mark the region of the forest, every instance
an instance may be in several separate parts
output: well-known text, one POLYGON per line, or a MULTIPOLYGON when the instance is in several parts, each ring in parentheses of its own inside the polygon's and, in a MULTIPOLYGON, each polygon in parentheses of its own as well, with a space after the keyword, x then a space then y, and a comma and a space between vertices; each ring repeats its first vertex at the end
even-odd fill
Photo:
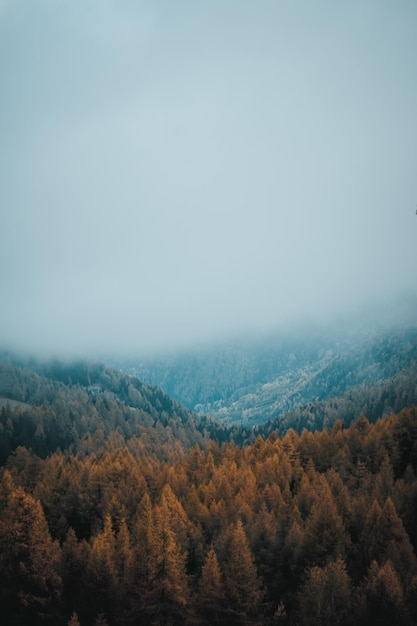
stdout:
MULTIPOLYGON (((184 352, 145 358, 134 356, 110 360, 111 364, 147 383, 157 386, 189 408, 199 413, 213 415, 224 421, 250 427, 274 420, 283 434, 289 427, 299 428, 299 414, 308 406, 337 401, 337 413, 342 412, 344 421, 356 418, 362 410, 371 421, 382 415, 417 403, 416 389, 417 371, 417 327, 414 320, 371 330, 359 327, 308 330, 302 329, 288 333, 274 333, 264 336, 246 337, 184 352)), ((314 420, 320 419, 321 409, 316 412, 313 406, 314 420)), ((307 427, 312 428, 310 414, 307 427)), ((324 425, 329 426, 328 418, 324 425)))
POLYGON ((10 625, 43 624, 85 626, 211 624, 306 626, 392 625, 411 626, 417 624, 417 407, 410 407, 373 421, 361 414, 348 426, 339 419, 320 431, 288 429, 285 433, 236 430, 207 417, 195 415, 157 389, 102 365, 21 364, 5 359, 0 368, 0 396, 4 399, 0 415, 1 472, 0 491, 0 598, 3 622, 10 625))

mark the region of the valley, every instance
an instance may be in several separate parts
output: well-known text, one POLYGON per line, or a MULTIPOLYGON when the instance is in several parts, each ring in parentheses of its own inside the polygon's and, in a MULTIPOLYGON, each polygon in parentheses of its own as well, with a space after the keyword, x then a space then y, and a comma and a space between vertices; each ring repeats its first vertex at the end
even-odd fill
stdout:
POLYGON ((124 367, 141 371, 148 383, 106 364, 88 360, 42 360, 3 353, 0 362, 0 597, 5 623, 19 625, 96 626, 158 625, 311 626, 367 626, 371 623, 414 626, 416 617, 417 553, 416 517, 417 469, 417 406, 416 325, 410 324, 370 334, 274 337, 262 342, 240 343, 155 361, 125 361, 124 367), (187 396, 191 409, 150 382, 151 375, 187 396))
MULTIPOLYGON (((340 405, 340 397, 356 397, 358 414, 366 408, 366 394, 372 389, 395 385, 394 376, 402 380, 398 383, 412 389, 404 400, 405 404, 417 401, 413 386, 416 382, 417 346, 417 326, 411 323, 372 332, 362 329, 354 332, 340 331, 286 335, 275 334, 255 340, 244 339, 171 356, 145 359, 134 357, 112 361, 112 365, 149 383, 162 388, 168 394, 199 414, 210 414, 228 424, 239 424, 245 427, 260 425, 270 420, 277 422, 286 414, 313 404, 333 400, 340 405)), ((381 413, 389 412, 390 404, 382 400, 381 413)))

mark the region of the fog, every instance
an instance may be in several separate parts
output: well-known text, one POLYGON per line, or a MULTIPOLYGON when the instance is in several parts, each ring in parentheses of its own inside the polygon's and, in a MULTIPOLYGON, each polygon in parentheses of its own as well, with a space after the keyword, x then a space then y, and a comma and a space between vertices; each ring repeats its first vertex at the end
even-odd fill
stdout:
POLYGON ((170 349, 245 331, 264 330, 297 321, 326 319, 380 309, 417 294, 417 3, 413 0, 354 0, 350 2, 298 0, 205 2, 157 0, 0 0, 0 196, 1 218, 0 275, 0 346, 25 350, 80 353, 170 349))

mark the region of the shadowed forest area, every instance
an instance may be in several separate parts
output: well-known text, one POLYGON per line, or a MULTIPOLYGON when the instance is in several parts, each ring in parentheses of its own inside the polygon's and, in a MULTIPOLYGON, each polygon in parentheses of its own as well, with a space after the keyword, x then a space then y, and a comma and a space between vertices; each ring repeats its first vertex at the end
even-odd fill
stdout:
POLYGON ((5 362, 1 367, 2 394, 14 395, 15 405, 6 404, 1 410, 2 467, 0 489, 0 586, 2 613, 6 624, 108 625, 151 624, 217 624, 348 625, 391 624, 411 626, 417 621, 417 408, 409 408, 371 423, 362 415, 348 428, 339 420, 328 430, 298 433, 292 429, 280 437, 274 431, 237 446, 223 424, 193 414, 155 389, 103 366, 67 368, 60 365, 23 368, 5 362))

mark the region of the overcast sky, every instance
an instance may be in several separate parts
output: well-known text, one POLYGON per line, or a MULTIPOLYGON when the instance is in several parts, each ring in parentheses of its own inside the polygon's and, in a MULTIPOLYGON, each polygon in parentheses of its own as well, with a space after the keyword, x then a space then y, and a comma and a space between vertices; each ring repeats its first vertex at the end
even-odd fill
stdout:
POLYGON ((0 0, 0 343, 8 347, 65 351, 156 349, 191 343, 247 329, 258 330, 309 317, 332 316, 417 293, 417 2, 413 0, 250 0, 0 0))

